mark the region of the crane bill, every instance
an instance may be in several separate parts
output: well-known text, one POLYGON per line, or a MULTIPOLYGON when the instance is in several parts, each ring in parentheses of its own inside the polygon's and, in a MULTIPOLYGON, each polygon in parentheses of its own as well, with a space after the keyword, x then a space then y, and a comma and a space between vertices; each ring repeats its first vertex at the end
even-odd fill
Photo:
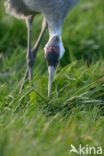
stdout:
POLYGON ((49 66, 48 69, 49 74, 48 87, 48 97, 50 97, 52 88, 52 84, 54 79, 55 73, 55 67, 53 66, 49 66))

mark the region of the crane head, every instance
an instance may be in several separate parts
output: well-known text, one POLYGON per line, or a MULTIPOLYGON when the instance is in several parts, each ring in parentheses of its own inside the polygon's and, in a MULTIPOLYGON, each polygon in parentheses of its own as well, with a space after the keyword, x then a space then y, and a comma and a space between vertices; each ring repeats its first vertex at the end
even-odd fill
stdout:
POLYGON ((45 55, 48 66, 49 79, 48 82, 48 98, 51 94, 51 91, 52 85, 54 78, 56 69, 59 62, 59 61, 63 55, 64 53, 64 49, 61 38, 59 38, 61 37, 57 35, 52 37, 51 38, 47 44, 45 48, 45 55))

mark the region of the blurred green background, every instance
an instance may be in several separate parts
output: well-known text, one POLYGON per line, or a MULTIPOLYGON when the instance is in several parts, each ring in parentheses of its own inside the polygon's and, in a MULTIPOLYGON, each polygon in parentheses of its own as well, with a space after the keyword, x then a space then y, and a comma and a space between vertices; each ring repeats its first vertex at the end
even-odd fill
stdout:
MULTIPOLYGON (((77 147, 81 144, 84 146, 87 144, 90 146, 99 146, 104 147, 104 0, 87 0, 81 1, 77 7, 72 11, 66 19, 63 31, 63 40, 66 52, 60 63, 57 72, 53 86, 53 89, 51 98, 47 98, 47 87, 48 77, 46 61, 45 61, 43 48, 48 40, 48 31, 45 35, 40 48, 39 51, 34 72, 34 78, 31 84, 26 84, 24 89, 20 95, 18 91, 26 68, 26 60, 27 32, 25 22, 14 18, 6 14, 3 4, 5 0, 0 0, 0 156, 54 156, 58 155, 63 156, 78 156, 74 153, 69 153, 71 143, 77 147)), ((32 44, 34 44, 41 28, 42 16, 38 15, 33 26, 33 40, 32 44)), ((104 155, 104 150, 102 155, 104 155)))

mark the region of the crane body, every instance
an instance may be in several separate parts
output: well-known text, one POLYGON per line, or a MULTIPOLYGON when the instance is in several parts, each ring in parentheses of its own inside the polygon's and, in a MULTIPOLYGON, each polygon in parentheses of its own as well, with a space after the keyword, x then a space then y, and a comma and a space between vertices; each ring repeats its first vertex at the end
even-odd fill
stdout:
POLYGON ((53 80, 55 74, 55 70, 59 61, 62 57, 65 51, 62 40, 62 31, 65 19, 69 12, 78 4, 80 0, 7 0, 7 1, 5 4, 7 12, 16 17, 21 19, 25 19, 26 21, 27 26, 28 30, 28 37, 27 64, 27 70, 25 76, 25 80, 29 75, 29 80, 31 80, 32 79, 34 62, 38 49, 47 26, 48 24, 49 36, 49 40, 45 46, 44 50, 45 52, 45 56, 47 61, 49 74, 48 92, 48 96, 50 96, 51 92, 51 88, 53 80), (32 34, 31 29, 33 20, 36 15, 41 13, 44 17, 44 21, 43 22, 41 31, 38 39, 34 47, 32 49, 31 44, 31 38, 32 34))

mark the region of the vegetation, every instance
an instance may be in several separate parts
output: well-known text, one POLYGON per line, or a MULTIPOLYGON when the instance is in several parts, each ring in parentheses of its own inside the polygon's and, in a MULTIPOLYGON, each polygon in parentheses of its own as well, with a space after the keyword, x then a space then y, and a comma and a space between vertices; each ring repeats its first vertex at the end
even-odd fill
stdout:
MULTIPOLYGON (((31 84, 27 84, 21 93, 18 92, 26 67, 25 54, 26 56, 26 28, 25 23, 6 14, 3 7, 3 0, 1 0, 0 3, 0 156, 77 156, 78 154, 69 152, 72 144, 77 147, 81 144, 84 146, 87 145, 96 147, 99 146, 104 147, 104 74, 104 37, 103 0, 83 0, 79 5, 67 18, 65 24, 63 34, 63 39, 66 51, 64 56, 60 63, 57 72, 53 86, 53 89, 51 98, 47 98, 47 82, 48 78, 46 60, 45 62, 43 48, 48 39, 48 33, 45 35, 40 48, 34 72, 34 78, 31 84)), ((34 22, 33 37, 33 44, 39 34, 42 16, 37 16, 34 22)))

